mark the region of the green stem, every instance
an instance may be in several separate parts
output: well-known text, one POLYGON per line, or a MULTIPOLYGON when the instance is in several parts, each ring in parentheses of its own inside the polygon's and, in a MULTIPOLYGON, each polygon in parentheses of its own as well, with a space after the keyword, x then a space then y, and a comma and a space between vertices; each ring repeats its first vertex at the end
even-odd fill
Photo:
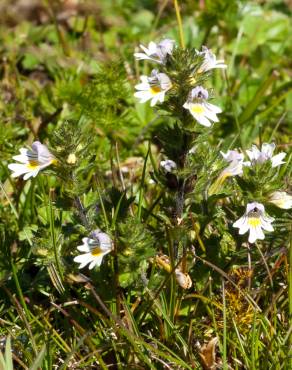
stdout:
POLYGON ((225 283, 223 277, 222 279, 222 290, 223 308, 223 370, 228 370, 227 357, 227 339, 226 334, 227 334, 226 315, 226 308, 225 289, 225 283))
MULTIPOLYGON (((289 286, 289 320, 290 324, 289 326, 291 329, 292 325, 292 232, 290 229, 290 238, 289 257, 289 274, 288 278, 289 286)), ((292 332, 290 332, 289 341, 290 346, 288 347, 292 348, 292 332)), ((290 355, 290 367, 288 368, 292 369, 292 358, 290 355)))
MULTIPOLYGON (((169 315, 172 322, 174 321, 174 317, 176 301, 176 282, 174 273, 172 273, 171 276, 170 292, 169 305, 169 315)), ((171 271, 175 272, 175 259, 174 250, 173 246, 174 242, 170 233, 168 229, 166 229, 167 234, 168 246, 168 252, 170 257, 171 267, 171 271)))
POLYGON ((17 274, 17 270, 12 257, 11 255, 11 261, 12 273, 15 284, 19 297, 21 304, 23 308, 28 319, 31 319, 31 316, 26 304, 25 301, 22 291, 21 286, 20 286, 17 274))
POLYGON ((143 190, 145 178, 146 168, 148 158, 150 150, 150 144, 149 142, 149 146, 145 159, 143 169, 141 182, 139 194, 138 214, 137 217, 140 222, 141 220, 142 207, 143 195, 143 190))
POLYGON ((97 185, 96 189, 98 193, 99 198, 102 210, 104 219, 106 225, 107 233, 109 230, 109 222, 106 211, 102 197, 102 195, 100 191, 101 186, 99 181, 97 177, 95 177, 95 180, 97 185))
POLYGON ((18 221, 19 217, 19 216, 17 211, 13 204, 4 187, 1 181, 0 182, 0 187, 3 193, 11 208, 11 209, 15 216, 18 221))
POLYGON ((64 281, 63 276, 63 275, 59 261, 57 249, 55 233, 54 226, 54 215, 53 208, 52 206, 50 196, 48 201, 48 199, 46 191, 44 184, 43 179, 40 175, 39 178, 39 182, 41 186, 44 198, 44 201, 46 210, 47 222, 49 222, 50 226, 51 239, 52 241, 54 253, 54 257, 57 269, 58 272, 61 278, 61 281, 64 281))
POLYGON ((61 266, 59 262, 58 252, 57 247, 55 231, 54 226, 54 212, 52 203, 50 197, 49 198, 50 216, 49 221, 50 219, 50 228, 52 243, 53 244, 54 256, 56 264, 57 269, 62 281, 64 281, 61 266))
POLYGON ((51 2, 47 0, 46 3, 48 7, 50 16, 51 16, 52 22, 54 23, 58 39, 61 46, 63 52, 66 57, 70 56, 70 51, 68 43, 67 43, 61 28, 58 22, 54 8, 51 4, 51 2))
MULTIPOLYGON (((1 181, 0 182, 0 187, 11 208, 11 209, 17 220, 20 218, 18 213, 12 202, 5 189, 1 181)), ((32 246, 32 241, 24 227, 23 231, 30 246, 32 246)))
POLYGON ((185 48, 185 45, 183 32, 182 21, 180 13, 179 5, 177 0, 174 0, 174 4, 177 20, 179 30, 180 42, 182 48, 185 48))
POLYGON ((264 264, 267 271, 268 276, 270 281, 271 286, 273 289, 273 281, 272 276, 270 271, 266 260, 261 250, 259 245, 257 244, 259 243, 255 243, 256 246, 262 259, 264 264))

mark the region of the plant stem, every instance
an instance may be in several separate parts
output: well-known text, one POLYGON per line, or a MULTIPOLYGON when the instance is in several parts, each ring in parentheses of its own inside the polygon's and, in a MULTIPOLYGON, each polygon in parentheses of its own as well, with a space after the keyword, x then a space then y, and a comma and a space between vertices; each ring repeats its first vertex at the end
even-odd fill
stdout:
MULTIPOLYGON (((290 329, 292 326, 292 230, 290 230, 290 237, 289 256, 289 274, 288 278, 289 286, 289 313, 290 329)), ((290 332, 289 341, 289 348, 292 348, 292 332, 290 332)), ((288 368, 292 369, 292 358, 290 354, 290 367, 288 368)))
POLYGON ((62 282, 63 280, 64 282, 63 276, 58 257, 56 241, 55 235, 54 224, 54 214, 52 205, 50 197, 50 195, 48 200, 48 198, 44 184, 43 179, 40 175, 39 178, 39 182, 41 186, 44 198, 45 208, 46 208, 47 222, 49 222, 51 237, 52 245, 53 243, 54 256, 56 264, 57 270, 60 276, 62 282))
POLYGON ((228 368, 227 362, 227 358, 226 337, 227 332, 226 327, 226 309, 225 290, 225 283, 223 277, 222 280, 222 291, 223 309, 223 370, 227 370, 228 368))
POLYGON ((248 253, 247 251, 248 268, 249 272, 248 281, 248 290, 250 293, 251 287, 251 273, 252 269, 251 258, 250 247, 248 243, 247 249, 248 253))
POLYGON ((96 189, 98 193, 99 198, 102 210, 104 219, 106 225, 107 233, 109 230, 109 221, 107 217, 106 211, 102 197, 102 195, 100 191, 101 186, 98 178, 95 175, 95 181, 97 185, 96 189))
MULTIPOLYGON (((115 312, 117 317, 120 318, 121 312, 121 291, 119 281, 119 270, 118 255, 118 251, 116 241, 114 244, 114 253, 113 260, 112 265, 113 263, 114 279, 114 289, 116 298, 115 303, 116 303, 116 307, 115 308, 116 312, 115 312)), ((116 240, 117 238, 117 234, 115 239, 116 240)))
POLYGON ((79 216, 82 221, 83 225, 85 226, 88 231, 91 231, 90 224, 87 218, 86 211, 83 206, 83 205, 79 196, 76 196, 74 200, 75 207, 77 208, 79 216))
POLYGON ((174 0, 174 4, 177 20, 179 31, 180 39, 180 43, 182 48, 185 48, 184 36, 183 33, 182 21, 180 13, 179 5, 177 0, 174 0))
MULTIPOLYGON (((174 316, 176 300, 176 282, 175 277, 173 272, 171 275, 170 288, 169 307, 169 314, 172 322, 173 320, 174 322, 174 316)), ((175 268, 175 260, 176 256, 174 254, 174 245, 175 241, 173 241, 170 234, 168 232, 168 251, 170 259, 171 266, 171 270, 170 271, 174 272, 175 268)))
MULTIPOLYGON (((184 201, 184 196, 185 180, 179 188, 176 195, 175 202, 174 220, 174 224, 176 225, 180 223, 180 220, 183 213, 184 201)), ((177 259, 178 253, 178 249, 179 241, 177 240, 176 239, 173 243, 173 253, 174 259, 177 259)))
POLYGON ((31 319, 31 316, 26 304, 18 278, 17 274, 17 270, 12 257, 11 255, 11 261, 12 273, 15 284, 19 297, 21 304, 28 319, 31 319))
POLYGON ((53 247, 55 260, 58 272, 61 278, 61 281, 64 281, 61 266, 59 262, 58 250, 57 249, 56 238, 54 226, 54 211, 53 207, 50 196, 49 198, 50 216, 50 229, 53 247))
POLYGON ((260 254, 264 264, 267 271, 268 276, 270 281, 271 286, 273 289, 273 281, 272 276, 270 271, 266 260, 261 250, 259 245, 257 244, 259 243, 255 243, 256 246, 259 252, 259 254, 260 254))
POLYGON ((137 217, 140 222, 141 220, 142 205, 143 197, 143 188, 145 179, 146 167, 148 158, 150 151, 150 144, 149 142, 149 147, 145 158, 142 175, 141 183, 139 193, 139 197, 138 210, 137 217))
POLYGON ((70 51, 69 46, 63 33, 58 21, 54 7, 51 2, 47 0, 46 3, 48 7, 49 13, 51 17, 53 24, 54 22, 55 27, 59 42, 61 46, 63 52, 66 57, 70 56, 70 51))

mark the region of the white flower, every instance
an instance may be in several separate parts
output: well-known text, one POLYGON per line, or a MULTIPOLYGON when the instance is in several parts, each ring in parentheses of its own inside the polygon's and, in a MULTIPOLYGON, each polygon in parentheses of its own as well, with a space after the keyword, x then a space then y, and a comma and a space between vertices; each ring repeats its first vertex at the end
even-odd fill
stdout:
POLYGON ((272 193, 269 198, 269 202, 272 203, 278 207, 284 209, 288 209, 292 208, 292 196, 285 192, 280 191, 276 191, 272 193))
POLYGON ((209 191, 208 190, 209 195, 212 195, 218 192, 226 179, 229 177, 233 176, 242 175, 243 171, 243 166, 247 166, 250 165, 250 162, 244 162, 244 155, 235 150, 229 150, 225 153, 221 151, 222 152, 220 152, 225 161, 227 161, 229 164, 220 174, 214 183, 210 186, 209 191))
POLYGON ((246 150, 246 152, 252 164, 261 164, 269 160, 271 160, 272 167, 276 167, 286 162, 282 161, 286 155, 286 153, 282 152, 274 156, 273 155, 274 150, 276 146, 275 147, 275 143, 270 144, 268 143, 263 143, 260 151, 256 145, 252 145, 252 146, 251 150, 246 150))
POLYGON ((244 157, 243 153, 240 153, 236 150, 229 150, 225 153, 221 151, 222 152, 220 152, 224 159, 228 162, 239 161, 243 161, 244 157))
POLYGON ((192 115, 198 122, 199 124, 208 127, 212 126, 210 121, 217 122, 219 121, 217 115, 217 114, 223 112, 220 108, 205 101, 208 99, 208 91, 203 88, 204 87, 199 86, 191 90, 190 94, 188 99, 183 106, 184 108, 189 110, 192 115))
POLYGON ((157 70, 153 70, 150 77, 144 76, 140 76, 142 83, 135 86, 138 91, 133 95, 139 99, 141 104, 151 99, 151 106, 154 106, 158 102, 163 102, 165 98, 165 93, 172 87, 172 83, 167 75, 163 73, 159 73, 157 70))
POLYGON ((255 202, 247 204, 245 214, 238 220, 233 224, 233 227, 239 228, 239 235, 245 234, 249 230, 249 235, 248 242, 253 243, 258 239, 263 240, 265 236, 262 230, 263 229, 267 231, 274 231, 273 227, 271 224, 274 220, 274 218, 270 217, 265 213, 265 209, 263 205, 255 202))
POLYGON ((248 161, 244 162, 244 154, 237 152, 239 151, 233 150, 229 150, 225 153, 221 151, 222 152, 220 152, 223 157, 229 164, 223 171, 221 175, 227 177, 231 176, 242 175, 243 171, 243 166, 248 166, 251 164, 248 161))
POLYGON ((175 162, 171 160, 167 159, 169 160, 162 161, 160 162, 160 166, 166 171, 164 172, 168 172, 170 173, 176 170, 177 168, 177 166, 175 162))
POLYGON ((212 69, 219 68, 224 69, 227 67, 223 60, 217 60, 215 54, 212 53, 207 47, 203 46, 201 52, 197 51, 197 54, 202 56, 204 57, 203 62, 201 66, 198 71, 200 73, 205 72, 212 69))
POLYGON ((162 64, 164 64, 168 55, 171 55, 174 47, 175 41, 170 39, 164 39, 159 43, 157 44, 151 41, 148 46, 148 48, 147 48, 140 44, 140 48, 145 52, 143 53, 135 53, 134 56, 135 56, 137 60, 143 60, 147 59, 162 64))
POLYGON ((82 239, 83 245, 76 247, 81 252, 86 252, 79 255, 74 258, 74 262, 80 263, 79 269, 85 267, 88 263, 91 270, 95 266, 100 266, 102 262, 103 257, 107 254, 111 252, 113 246, 112 241, 108 235, 104 233, 97 229, 97 230, 93 231, 89 236, 82 239))
POLYGON ((21 148, 20 151, 21 154, 13 157, 13 159, 21 163, 13 163, 8 165, 8 168, 13 172, 11 176, 16 177, 20 176, 24 174, 23 179, 26 180, 32 177, 36 177, 39 171, 47 167, 52 164, 57 162, 55 158, 45 145, 41 144, 38 140, 32 144, 32 149, 30 150, 25 148, 21 148))

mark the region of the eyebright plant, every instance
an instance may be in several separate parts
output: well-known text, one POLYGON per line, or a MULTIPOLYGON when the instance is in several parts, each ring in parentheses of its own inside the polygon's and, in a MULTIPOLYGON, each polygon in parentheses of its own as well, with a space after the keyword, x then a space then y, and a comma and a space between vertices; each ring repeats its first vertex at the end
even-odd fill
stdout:
MULTIPOLYGON (((273 202, 284 209, 290 208, 290 196, 284 192, 272 191, 279 179, 274 169, 284 164, 285 153, 272 154, 276 147, 275 143, 263 143, 260 149, 254 144, 250 150, 245 148, 229 150, 221 153, 223 161, 221 169, 217 164, 218 156, 215 148, 210 147, 206 135, 211 133, 208 128, 219 122, 218 114, 222 113, 221 108, 210 102, 210 74, 215 69, 223 69, 227 67, 223 59, 218 61, 216 57, 205 45, 201 51, 179 48, 172 40, 164 40, 156 44, 151 42, 147 50, 141 45, 146 54, 137 53, 133 55, 139 60, 146 59, 160 64, 159 68, 152 71, 151 76, 140 76, 144 84, 135 85, 137 90, 145 90, 134 94, 143 104, 151 99, 151 105, 157 107, 157 111, 163 118, 168 129, 162 129, 156 134, 160 143, 163 160, 160 161, 159 170, 153 173, 154 180, 169 191, 165 198, 165 210, 170 207, 168 226, 174 237, 173 248, 174 263, 182 263, 186 267, 186 256, 192 254, 191 249, 192 239, 187 237, 191 227, 195 228, 196 238, 206 237, 207 226, 215 227, 214 222, 218 216, 211 208, 217 205, 215 199, 220 199, 222 211, 221 218, 229 213, 227 203, 231 201, 236 208, 242 206, 246 208, 245 214, 238 220, 229 225, 239 229, 239 234, 242 235, 249 231, 248 242, 252 244, 265 238, 264 230, 270 233, 274 231, 272 224, 275 220, 266 213, 264 203, 269 209, 269 203, 273 202), (236 178, 237 185, 235 194, 221 195, 227 178, 236 178), (198 200, 201 205, 201 213, 197 211, 198 200)), ((208 246, 208 239, 199 245, 205 253, 205 242, 208 246)), ((227 231, 219 230, 215 231, 223 234, 227 231)), ((235 240, 237 235, 233 233, 235 240)))
MULTIPOLYGON (((106 120, 116 123, 120 117, 127 122, 132 96, 121 96, 128 89, 120 89, 120 79, 113 90, 102 88, 102 75, 94 76, 89 86, 95 91, 86 88, 79 95, 85 107, 75 106, 79 120, 62 123, 52 136, 49 148, 38 141, 33 142, 31 149, 21 148, 20 153, 12 158, 18 162, 7 165, 13 178, 23 176, 23 180, 32 181, 44 206, 37 210, 39 223, 23 233, 31 243, 36 256, 36 264, 46 266, 51 280, 59 293, 63 294, 67 282, 89 281, 79 271, 90 274, 91 281, 112 301, 115 295, 117 314, 121 311, 120 299, 125 293, 122 289, 131 287, 138 296, 137 307, 142 301, 139 319, 146 327, 152 319, 151 314, 158 307, 157 298, 162 291, 171 292, 168 308, 175 323, 178 308, 173 301, 176 295, 183 296, 185 290, 200 288, 209 279, 211 267, 215 264, 223 271, 239 262, 245 264, 249 257, 243 247, 249 252, 251 243, 266 249, 269 241, 276 234, 274 245, 281 246, 286 236, 279 221, 285 222, 286 211, 292 207, 292 198, 285 184, 286 152, 276 153, 276 143, 264 143, 246 148, 239 147, 239 142, 234 143, 235 148, 220 148, 209 140, 226 113, 212 101, 217 96, 212 87, 212 74, 228 68, 223 59, 217 59, 214 53, 203 45, 202 51, 178 47, 173 40, 165 39, 157 43, 151 41, 147 47, 141 45, 142 52, 133 54, 137 60, 154 66, 149 76, 142 74, 133 94, 141 104, 150 104, 159 121, 147 133, 149 142, 143 165, 133 171, 128 162, 121 164, 119 151, 122 140, 111 127, 107 132, 106 120), (92 133, 92 122, 95 112, 106 133, 101 130, 98 142, 92 133), (104 100, 99 104, 96 92, 102 92, 104 100), (143 300, 143 295, 150 297, 150 303, 143 300), (113 101, 113 96, 117 96, 118 104, 113 101), (113 95, 107 101, 107 93, 113 95), (88 102, 94 103, 92 109, 88 102), (33 178, 39 176, 35 183, 33 178)), ((169 329, 180 341, 181 335, 171 323, 169 329)), ((115 83, 113 71, 108 77, 108 81, 115 83)), ((150 327, 148 336, 157 329, 150 327)), ((219 289, 219 283, 215 279, 214 286, 219 289)), ((134 314, 127 307, 122 310, 134 314)), ((188 332, 182 328, 184 337, 188 332)), ((145 154, 143 145, 141 151, 145 154)))
MULTIPOLYGON (((268 184, 277 178, 276 168, 284 164, 285 152, 274 155, 275 143, 263 143, 260 149, 255 145, 246 150, 247 162, 243 150, 233 149, 226 152, 221 151, 223 162, 220 169, 220 156, 215 148, 211 147, 206 138, 212 131, 212 126, 219 121, 218 114, 222 113, 222 109, 208 101, 214 97, 210 92, 210 74, 216 69, 223 69, 227 67, 223 59, 218 60, 211 50, 204 46, 201 51, 193 49, 183 49, 175 45, 174 40, 164 39, 158 43, 150 42, 147 48, 141 45, 142 53, 134 53, 135 58, 140 61, 145 60, 155 64, 157 69, 153 69, 150 76, 141 75, 141 84, 136 85, 137 92, 133 95, 143 103, 149 102, 152 107, 156 106, 159 114, 164 119, 164 125, 156 134, 160 143, 162 159, 158 167, 152 174, 154 182, 166 191, 160 202, 160 212, 172 241, 172 250, 161 245, 156 249, 156 253, 168 251, 172 259, 171 264, 179 266, 173 270, 180 287, 183 274, 187 273, 187 261, 194 253, 193 246, 194 240, 191 234, 194 227, 196 241, 207 237, 207 241, 198 244, 205 254, 208 238, 207 227, 218 217, 210 207, 214 207, 214 196, 220 193, 227 178, 237 178, 237 193, 233 203, 246 208, 244 215, 232 224, 242 235, 249 231, 248 242, 253 243, 266 237, 262 230, 273 233, 274 229, 271 224, 275 219, 267 215, 264 204, 273 204, 282 209, 291 209, 291 195, 268 184), (260 187, 265 178, 271 179, 266 186, 260 187), (200 202, 202 206, 200 213, 197 206, 200 202)), ((78 142, 70 149, 66 150, 66 140, 61 143, 57 132, 55 142, 58 146, 52 149, 53 155, 46 146, 38 141, 33 143, 31 149, 21 148, 20 153, 12 158, 21 163, 8 164, 14 178, 23 175, 24 180, 37 176, 40 171, 53 164, 61 164, 53 170, 62 180, 72 182, 77 175, 76 171, 77 153, 84 144, 78 142), (67 153, 65 163, 63 153, 67 153)), ((88 237, 82 237, 83 244, 76 247, 78 251, 84 253, 73 257, 81 269, 88 265, 90 270, 102 264, 104 256, 114 251, 116 261, 128 254, 128 259, 135 258, 135 252, 131 251, 123 240, 124 236, 116 234, 115 244, 107 233, 100 231, 99 227, 105 227, 104 221, 99 221, 101 225, 96 225, 96 221, 87 219, 89 214, 82 205, 79 196, 72 198, 83 225, 87 230, 88 237)), ((127 189, 111 204, 117 213, 127 198, 127 189)), ((161 230, 160 240, 166 245, 168 236, 161 230)), ((224 195, 217 199, 223 199, 221 216, 224 216, 225 208, 224 195)), ((107 214, 106 205, 108 201, 104 199, 101 204, 107 214)), ((140 215, 141 223, 145 222, 147 213, 140 215)), ((128 201, 127 208, 132 203, 133 199, 128 201)), ((143 272, 147 266, 144 259, 143 272)), ((154 158, 150 156, 155 169, 154 158)), ((138 269, 143 267, 137 264, 138 269)), ((195 270, 196 266, 189 267, 195 270)))

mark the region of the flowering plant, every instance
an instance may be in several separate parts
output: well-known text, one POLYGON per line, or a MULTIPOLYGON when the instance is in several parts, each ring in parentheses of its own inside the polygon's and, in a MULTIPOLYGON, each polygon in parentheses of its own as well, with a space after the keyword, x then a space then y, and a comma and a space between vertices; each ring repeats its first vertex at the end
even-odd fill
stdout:
MULTIPOLYGON (((99 31, 87 38, 87 29, 94 20, 90 17, 83 22, 68 22, 70 43, 60 66, 48 65, 45 57, 34 73, 27 72, 34 61, 27 53, 21 29, 21 53, 11 71, 24 62, 22 79, 17 74, 17 83, 26 87, 27 80, 48 74, 30 106, 30 113, 16 106, 14 119, 26 123, 20 130, 11 128, 13 140, 2 129, 0 140, 5 149, 2 164, 0 227, 1 279, 6 302, 3 306, 3 322, 12 328, 21 353, 28 353, 29 362, 18 365, 25 367, 123 368, 176 369, 207 368, 256 368, 262 365, 258 355, 259 349, 277 345, 276 356, 269 355, 266 368, 278 368, 278 357, 288 354, 289 319, 285 280, 288 275, 288 252, 292 202, 290 183, 290 144, 285 126, 282 133, 283 106, 290 83, 277 86, 284 77, 276 74, 263 83, 250 101, 260 70, 249 73, 255 63, 254 56, 240 57, 242 45, 246 45, 246 29, 239 31, 235 44, 225 45, 225 36, 218 35, 227 31, 218 17, 217 28, 212 25, 196 38, 193 23, 185 47, 182 27, 180 44, 170 30, 160 39, 142 42, 144 32, 133 32, 126 46, 124 30, 111 34, 85 57, 78 59, 82 44, 100 37, 99 31), (56 365, 50 361, 56 347, 61 359, 56 365), (36 352, 44 346, 35 364, 30 364, 32 354, 36 352), (263 96, 263 91, 269 93, 271 80, 278 89, 269 96, 263 96), (206 46, 198 47, 200 42, 216 47, 216 54, 206 46), (75 51, 72 40, 76 38, 80 43, 75 51), (46 350, 44 364, 37 363, 46 350), (285 94, 277 97, 282 88, 285 94)), ((49 33, 50 47, 58 35, 62 41, 65 14, 56 19, 57 36, 49 33)), ((156 21, 167 16, 169 3, 160 2, 156 21)), ((257 57, 266 53, 262 41, 254 53, 257 57)), ((34 83, 22 96, 36 95, 34 83)), ((3 77, 11 73, 3 57, 3 77)), ((110 26, 111 22, 97 26, 101 34, 110 26)), ((2 89, 8 97, 9 85, 5 79, 2 89)), ((3 121, 9 127, 11 108, 3 121)), ((199 7, 210 6, 211 2, 201 2, 199 7)), ((206 13, 209 20, 220 16, 206 13)), ((221 0, 213 3, 220 8, 221 0)), ((267 357, 262 349, 261 359, 267 357)), ((13 351, 14 360, 19 352, 13 351)))

